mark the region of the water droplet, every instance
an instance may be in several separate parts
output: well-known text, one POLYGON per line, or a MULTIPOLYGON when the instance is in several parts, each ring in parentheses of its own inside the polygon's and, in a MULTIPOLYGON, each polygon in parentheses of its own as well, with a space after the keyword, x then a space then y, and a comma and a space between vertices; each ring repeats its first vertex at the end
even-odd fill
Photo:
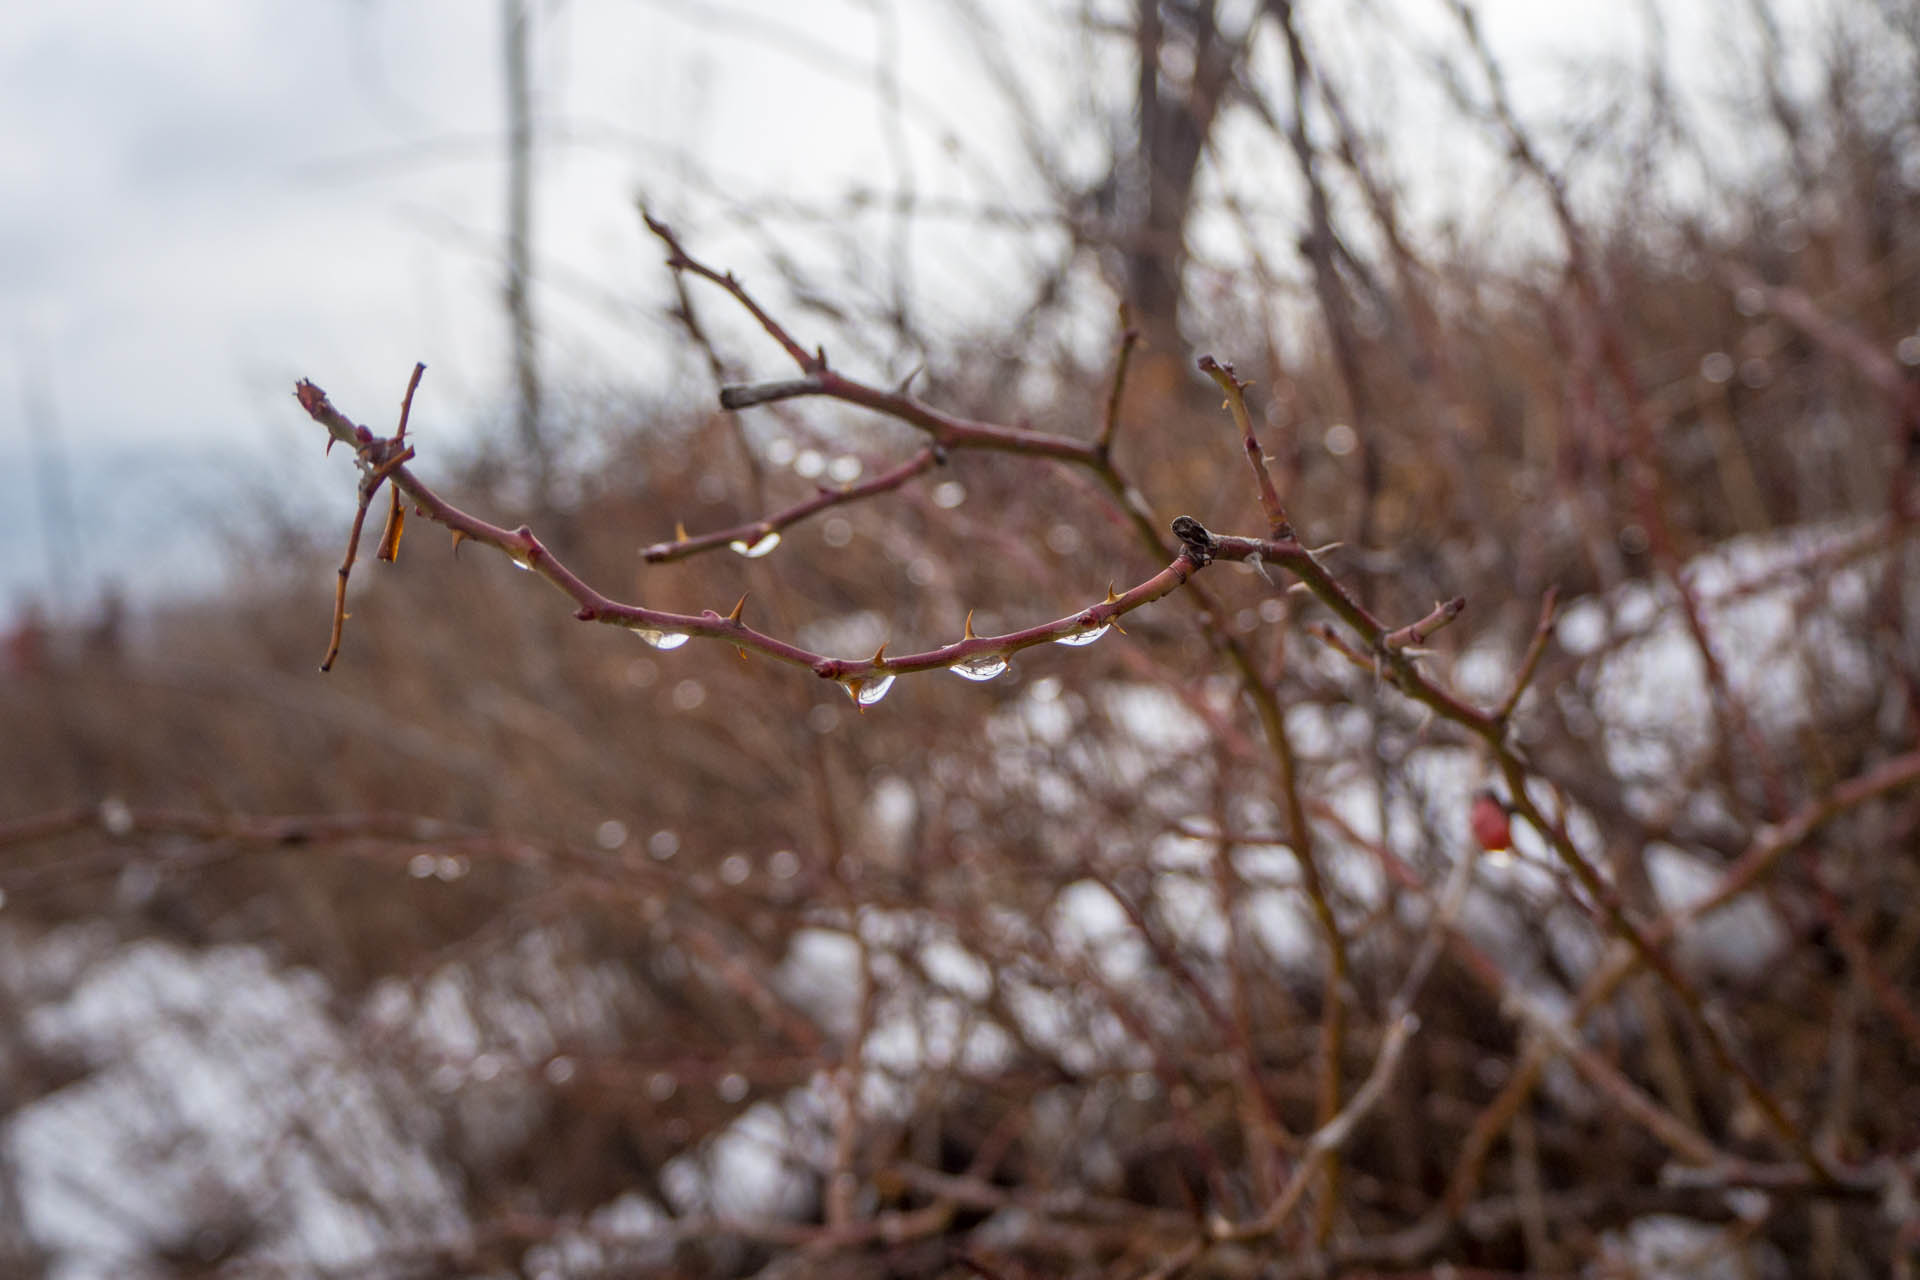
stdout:
POLYGON ((524 571, 532 572, 532 565, 524 558, 520 554, 515 554, 510 557, 510 562, 518 569, 524 571))
POLYGON ((746 558, 760 558, 769 554, 778 547, 782 538, 778 531, 770 531, 753 543, 749 544, 744 540, 737 539, 729 543, 730 550, 746 558))
POLYGON ((1700 376, 1709 383, 1720 384, 1728 382, 1737 370, 1732 356, 1722 351, 1714 351, 1703 357, 1699 367, 1700 376))
POLYGON ((883 699, 893 686, 896 677, 891 672, 873 677, 863 678, 850 678, 844 682, 851 696, 858 705, 864 707, 874 705, 883 699))
POLYGON ((125 802, 116 796, 110 796, 100 805, 99 816, 102 827, 111 835, 117 837, 124 837, 131 833, 135 825, 133 814, 125 802))
POLYGON ((655 648, 664 651, 675 649, 688 642, 690 635, 686 633, 670 631, 643 625, 638 625, 628 628, 644 641, 655 648))
POLYGON ((1106 634, 1112 624, 1106 624, 1058 637, 1054 643, 1070 646, 1078 647, 1092 644, 1106 634))
POLYGON ((991 680, 1009 670, 1009 663, 1003 655, 989 653, 980 655, 954 664, 948 668, 953 673, 967 680, 981 682, 991 680))

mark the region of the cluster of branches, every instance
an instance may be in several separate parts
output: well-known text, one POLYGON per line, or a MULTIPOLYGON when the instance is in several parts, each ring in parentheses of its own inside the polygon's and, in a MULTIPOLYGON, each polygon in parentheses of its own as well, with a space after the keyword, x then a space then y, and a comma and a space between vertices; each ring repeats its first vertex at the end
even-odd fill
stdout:
MULTIPOLYGON (((1597 292, 1579 228, 1559 203, 1573 263, 1620 397, 1644 490, 1642 512, 1713 693, 1723 741, 1751 746, 1776 810, 1703 897, 1661 912, 1639 902, 1572 835, 1567 797, 1582 788, 1541 768, 1513 738, 1513 719, 1552 637, 1556 607, 1550 592, 1510 684, 1498 701, 1478 706, 1427 671, 1421 648, 1466 606, 1458 596, 1399 626, 1377 618, 1298 540, 1246 402, 1247 383, 1209 356, 1200 365, 1225 395, 1267 527, 1256 535, 1216 533, 1184 515, 1170 526, 1178 547, 1159 573, 1053 621, 996 636, 974 635, 917 654, 853 659, 816 654, 747 625, 743 605, 685 615, 616 602, 584 582, 524 526, 509 531, 452 507, 411 472, 403 425, 389 438, 353 424, 310 382, 297 388, 302 407, 338 441, 354 447, 363 473, 361 513, 383 480, 418 514, 503 553, 556 586, 577 604, 576 618, 635 629, 658 645, 663 637, 710 637, 838 681, 864 706, 896 676, 937 669, 996 674, 1022 648, 1094 639, 1131 612, 1185 589, 1210 646, 1223 656, 1266 739, 1281 820, 1272 836, 1297 859, 1301 887, 1321 929, 1324 966, 1313 1125, 1297 1133, 1280 1118, 1244 1008, 1231 1014, 1143 910, 1128 908, 1144 940, 1226 1041, 1254 1186, 1238 1214, 1216 1200, 1194 1229, 1172 1220, 1141 1232, 1166 1253, 1155 1274, 1174 1274, 1213 1254, 1282 1240, 1309 1251, 1294 1266, 1303 1275, 1334 1264, 1412 1265, 1446 1256, 1463 1234, 1503 1217, 1474 1199, 1487 1154, 1517 1120, 1549 1061, 1564 1054, 1615 1109, 1667 1148, 1674 1165, 1660 1193, 1647 1189, 1643 1203, 1668 1209, 1714 1202, 1708 1216, 1734 1212, 1723 1193, 1747 1187, 1787 1195, 1904 1203, 1918 1169, 1905 1160, 1850 1161, 1817 1141, 1671 950, 1676 937, 1760 887, 1834 818, 1920 780, 1920 752, 1907 752, 1797 801, 1729 683, 1696 593, 1684 579, 1663 519, 1648 411, 1597 292), (1329 891, 1326 841, 1318 833, 1272 667, 1233 629, 1196 574, 1220 560, 1280 571, 1324 605, 1341 626, 1310 629, 1332 651, 1480 746, 1503 782, 1503 804, 1555 861, 1565 889, 1614 945, 1579 988, 1570 1015, 1547 1011, 1458 927, 1457 912, 1474 861, 1460 856, 1449 893, 1400 867, 1401 889, 1428 902, 1422 939, 1372 1034, 1371 1065, 1351 1078, 1353 942, 1329 891), (1386 1094, 1419 1018, 1411 1010, 1438 955, 1447 948, 1529 1032, 1508 1080, 1469 1129, 1442 1202, 1415 1228, 1379 1238, 1341 1239, 1341 1153, 1386 1094), (1679 1009, 1683 1030, 1736 1085, 1775 1161, 1736 1155, 1580 1041, 1579 1025, 1644 969, 1679 1009)), ((1170 554, 1145 497, 1114 459, 1131 332, 1122 341, 1105 418, 1093 440, 959 419, 907 395, 850 379, 800 344, 733 278, 692 258, 667 227, 649 218, 673 268, 716 283, 743 306, 799 367, 798 379, 723 388, 721 404, 731 410, 804 397, 826 397, 878 411, 927 435, 931 444, 911 461, 864 484, 830 491, 734 527, 650 545, 644 556, 658 563, 729 545, 747 554, 819 511, 884 494, 964 450, 992 450, 1089 470, 1154 557, 1170 554)), ((1030 1203, 988 1182, 915 1174, 936 1209, 855 1221, 851 1199, 835 1197, 820 1228, 728 1229, 783 1241, 846 1246, 946 1231, 957 1208, 1030 1203)), ((1858 948, 1849 950, 1897 1026, 1920 1030, 1900 987, 1858 948)), ((1159 1054, 1164 1081, 1172 1090, 1189 1070, 1151 1030, 1129 1023, 1159 1054)), ((1063 1227, 1109 1212, 1074 1196, 1046 1215, 1063 1227)), ((1551 1207, 1540 1197, 1510 1214, 1594 1213, 1590 1194, 1551 1207)), ((1227 984, 1243 998, 1248 978, 1229 951, 1227 984)), ((1102 984, 1119 1017, 1136 998, 1102 984)), ((1880 527, 1863 547, 1898 542, 1899 533, 1880 527)), ((1520 160, 1538 166, 1508 114, 1520 160)), ((341 596, 353 557, 351 548, 340 570, 341 596)), ((337 652, 341 603, 327 660, 337 652)), ((1131 895, 1102 878, 1122 904, 1131 895)), ((1237 842, 1217 834, 1223 856, 1237 842)))

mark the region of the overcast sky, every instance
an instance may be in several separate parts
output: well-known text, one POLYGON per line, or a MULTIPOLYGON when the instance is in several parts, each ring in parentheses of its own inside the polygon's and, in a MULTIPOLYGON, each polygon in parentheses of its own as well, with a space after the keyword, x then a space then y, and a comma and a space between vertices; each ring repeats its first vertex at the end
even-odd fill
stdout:
MULTIPOLYGON (((504 158, 499 5, 488 0, 76 0, 13 7, 0 33, 0 483, 0 612, 50 581, 43 513, 66 492, 83 533, 64 550, 71 571, 131 584, 197 579, 198 544, 179 541, 181 521, 245 494, 351 498, 345 463, 327 467, 288 393, 296 377, 314 377, 355 417, 385 422, 416 358, 431 366, 414 418, 424 440, 459 438, 501 415, 508 378, 499 297, 504 158)), ((539 299, 552 378, 646 386, 666 379, 660 252, 638 227, 633 197, 696 220, 729 199, 826 198, 851 186, 886 187, 898 175, 871 69, 889 46, 899 49, 913 179, 923 191, 1016 197, 1020 165, 943 0, 558 0, 538 5, 537 94, 545 129, 535 225, 545 290, 539 299)), ((1557 65, 1550 57, 1632 43, 1636 26, 1622 0, 1503 0, 1483 5, 1496 45, 1526 72, 1557 65)), ((933 257, 925 290, 962 309, 995 305, 976 262, 933 257)), ((721 238, 699 248, 730 266, 746 245, 721 238)), ((1046 32, 1015 22, 1043 60, 1046 32)), ((1721 0, 1664 6, 1684 18, 1721 0)), ((1409 14, 1433 13, 1434 0, 1404 0, 1409 14)), ((1019 13, 1017 0, 982 7, 1019 13)))

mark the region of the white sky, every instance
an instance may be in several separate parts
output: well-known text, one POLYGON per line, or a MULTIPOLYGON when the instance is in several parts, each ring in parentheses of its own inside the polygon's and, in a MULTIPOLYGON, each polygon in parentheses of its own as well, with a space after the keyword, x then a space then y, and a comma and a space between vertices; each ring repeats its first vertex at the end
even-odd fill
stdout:
MULTIPOLYGON (((12 7, 0 35, 0 469, 0 611, 46 583, 36 441, 55 440, 84 529, 75 567, 88 578, 111 572, 138 588, 160 558, 160 578, 205 578, 185 562, 201 553, 173 533, 181 515, 226 504, 234 490, 298 501, 349 491, 344 466, 321 468, 318 441, 289 398, 296 377, 312 376, 354 417, 388 422, 414 359, 430 365, 414 420, 426 443, 501 420, 509 377, 498 293, 504 162, 499 5, 488 0, 72 0, 12 7)), ((750 269, 753 247, 710 223, 726 199, 826 198, 857 185, 888 189, 896 174, 871 73, 888 30, 876 15, 896 14, 918 189, 1015 201, 1020 165, 944 0, 556 0, 539 6, 537 100, 549 127, 536 214, 548 372, 551 382, 698 387, 702 371, 668 368, 669 335, 655 317, 666 287, 658 250, 637 224, 635 193, 708 234, 690 247, 719 264, 750 269)), ((1635 45, 1639 20, 1623 0, 1495 0, 1482 6, 1497 49, 1514 61, 1520 86, 1555 74, 1562 56, 1635 45)), ((921 240, 920 295, 979 319, 1007 296, 969 254, 927 253, 921 240)), ((1023 15, 1008 27, 1033 43, 1037 66, 1068 49, 1023 15)), ((1699 21, 1725 0, 1663 5, 1670 22, 1699 21)), ((1410 20, 1435 14, 1436 0, 1401 0, 1410 20)), ((987 10, 1024 15, 1019 0, 985 0, 987 10)), ((804 259, 810 229, 795 223, 792 249, 804 259)))

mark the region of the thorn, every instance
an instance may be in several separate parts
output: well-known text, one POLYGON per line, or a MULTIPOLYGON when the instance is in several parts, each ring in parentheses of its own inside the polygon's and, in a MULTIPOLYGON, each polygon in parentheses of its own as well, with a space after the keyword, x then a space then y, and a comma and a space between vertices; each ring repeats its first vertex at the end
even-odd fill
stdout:
POLYGON ((736 651, 740 659, 744 664, 748 659, 748 654, 745 646, 735 645, 736 651))
POLYGON ((684 542, 690 539, 683 522, 676 521, 675 530, 675 542, 684 542))
POLYGON ((887 643, 884 639, 879 645, 872 657, 869 661, 874 667, 878 668, 882 666, 884 662, 884 655, 887 643))
POLYGON ((457 557, 459 545, 464 541, 470 536, 462 530, 456 529, 452 531, 452 548, 453 552, 457 557))
MULTIPOLYGON (((744 593, 726 617, 727 621, 736 624, 740 623, 744 607, 749 593, 744 593)), ((741 656, 745 658, 744 649, 741 656)))
POLYGON ((1308 549, 1308 555, 1316 557, 1340 548, 1345 545, 1344 540, 1337 540, 1316 548, 1308 549))
POLYGON ((1129 634, 1116 616, 1116 618, 1110 620, 1109 624, 1124 637, 1129 634))
POLYGON ((1119 599, 1114 590, 1114 584, 1110 581, 1106 591, 1105 599, 1102 603, 1116 603, 1119 599))
POLYGON ((966 617, 963 627, 963 639, 973 639, 977 638, 972 625, 973 622, 974 610, 970 609, 966 617))

